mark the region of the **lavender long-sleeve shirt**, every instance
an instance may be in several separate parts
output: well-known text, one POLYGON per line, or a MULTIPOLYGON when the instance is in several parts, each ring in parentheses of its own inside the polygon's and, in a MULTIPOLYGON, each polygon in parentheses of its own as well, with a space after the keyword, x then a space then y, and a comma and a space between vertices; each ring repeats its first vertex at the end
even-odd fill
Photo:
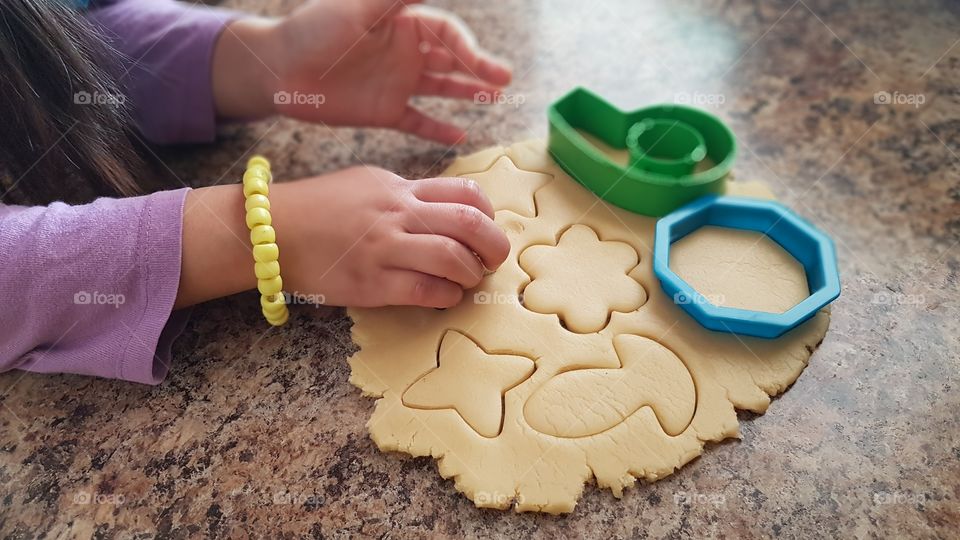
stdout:
MULTIPOLYGON (((88 205, 70 206, 58 202, 44 207, 0 206, 0 291, 8 306, 0 312, 0 371, 17 370, 76 373, 156 384, 164 378, 170 365, 170 345, 185 323, 186 313, 172 313, 180 275, 183 206, 187 188, 127 199, 100 199, 88 205)), ((186 5, 169 0, 94 0, 87 16, 128 60, 123 78, 138 128, 148 140, 157 143, 201 142, 213 139, 216 120, 212 94, 211 71, 213 47, 222 29, 236 13, 186 5)))

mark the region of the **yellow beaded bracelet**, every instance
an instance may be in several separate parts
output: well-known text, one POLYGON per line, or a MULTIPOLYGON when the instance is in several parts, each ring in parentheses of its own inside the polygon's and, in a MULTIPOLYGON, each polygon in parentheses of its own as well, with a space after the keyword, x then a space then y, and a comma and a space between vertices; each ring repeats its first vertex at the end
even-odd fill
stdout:
POLYGON ((280 276, 279 249, 276 243, 276 236, 270 212, 269 185, 272 180, 269 161, 260 156, 254 156, 248 161, 246 171, 243 176, 243 191, 245 199, 246 223, 250 231, 250 236, 253 247, 252 251, 255 264, 255 274, 258 280, 258 289, 261 294, 261 306, 264 317, 273 326, 281 326, 289 319, 289 313, 282 287, 282 280, 280 276))

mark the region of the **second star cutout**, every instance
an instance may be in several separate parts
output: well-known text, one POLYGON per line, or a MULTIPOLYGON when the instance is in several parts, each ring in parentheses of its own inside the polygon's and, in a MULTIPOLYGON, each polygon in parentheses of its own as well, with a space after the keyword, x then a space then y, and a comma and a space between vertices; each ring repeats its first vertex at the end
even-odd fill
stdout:
POLYGON ((503 395, 531 376, 535 369, 534 361, 524 356, 508 354, 490 354, 468 337, 454 330, 448 330, 442 338, 438 357, 439 365, 414 383, 402 396, 403 404, 409 407, 423 409, 454 409, 476 432, 485 437, 495 437, 501 432, 503 417, 503 395))

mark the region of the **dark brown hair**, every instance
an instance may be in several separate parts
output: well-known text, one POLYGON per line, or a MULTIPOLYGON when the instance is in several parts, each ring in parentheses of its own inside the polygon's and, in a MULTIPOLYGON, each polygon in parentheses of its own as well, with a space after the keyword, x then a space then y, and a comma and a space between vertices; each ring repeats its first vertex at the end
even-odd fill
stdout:
POLYGON ((0 6, 0 165, 5 174, 0 200, 6 203, 35 203, 73 199, 77 182, 88 185, 95 195, 131 195, 139 192, 134 176, 141 163, 128 135, 129 122, 123 88, 115 81, 119 56, 101 38, 83 16, 60 0, 1 0, 0 6))

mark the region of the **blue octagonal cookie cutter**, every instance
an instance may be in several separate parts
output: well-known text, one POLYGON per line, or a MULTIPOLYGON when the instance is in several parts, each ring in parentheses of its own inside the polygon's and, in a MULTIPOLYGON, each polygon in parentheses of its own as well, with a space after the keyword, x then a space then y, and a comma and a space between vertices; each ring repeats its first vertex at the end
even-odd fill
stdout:
POLYGON ((654 270, 664 292, 672 298, 685 298, 686 302, 676 302, 702 326, 711 330, 767 338, 776 338, 811 318, 819 310, 837 298, 841 291, 834 244, 831 239, 784 206, 772 201, 737 197, 708 195, 680 208, 659 220, 656 225, 654 252, 654 270), (762 312, 714 305, 669 268, 670 245, 699 228, 708 225, 761 232, 775 241, 804 266, 810 293, 808 297, 783 313, 762 312))

